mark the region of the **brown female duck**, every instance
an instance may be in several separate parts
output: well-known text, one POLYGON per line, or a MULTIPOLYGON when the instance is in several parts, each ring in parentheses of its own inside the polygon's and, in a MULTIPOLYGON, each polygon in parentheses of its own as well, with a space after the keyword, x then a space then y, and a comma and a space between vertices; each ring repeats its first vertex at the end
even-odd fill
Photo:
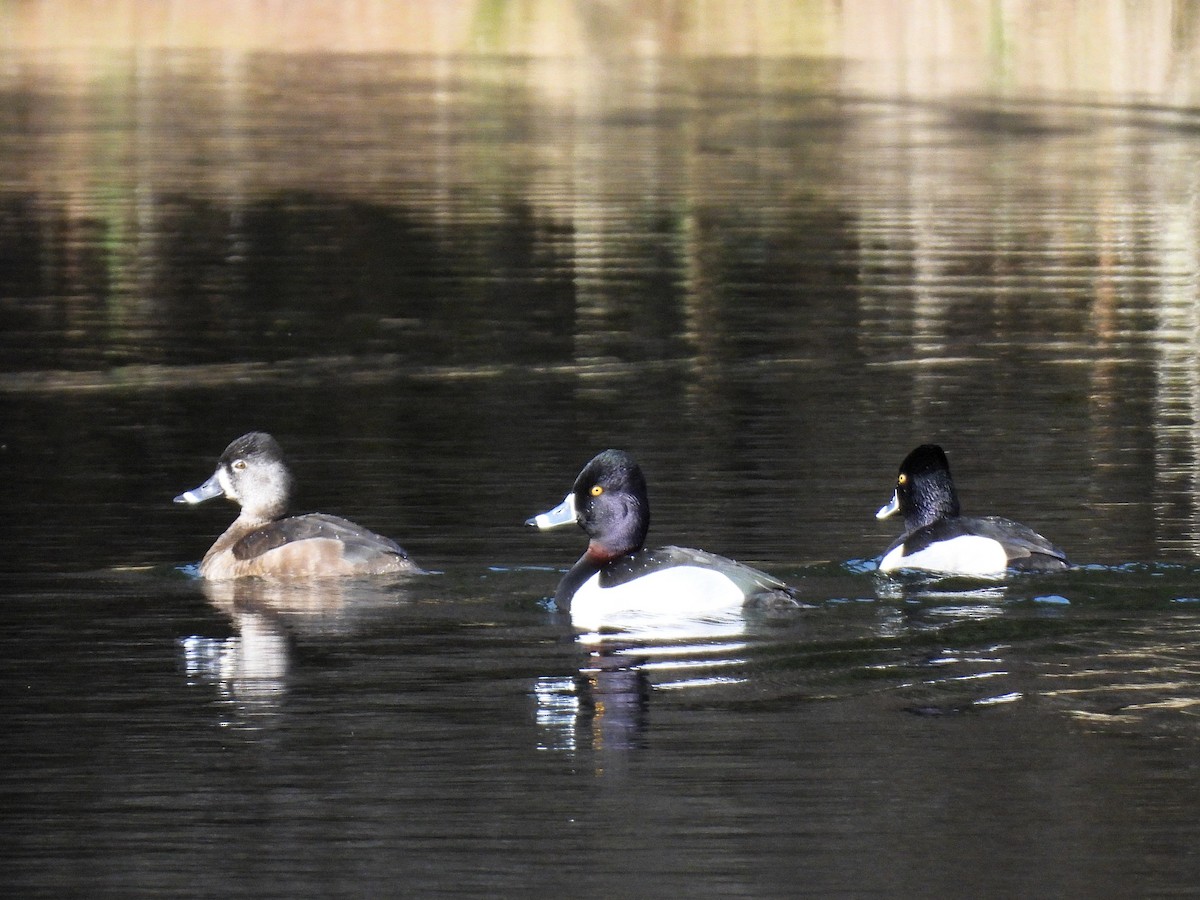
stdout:
POLYGON ((199 565, 200 576, 215 581, 245 577, 300 578, 422 572, 397 543, 339 517, 316 513, 284 518, 290 496, 291 476, 278 443, 269 434, 253 431, 233 441, 221 455, 215 473, 201 485, 174 498, 175 503, 197 504, 222 495, 241 506, 240 515, 210 548, 199 565))

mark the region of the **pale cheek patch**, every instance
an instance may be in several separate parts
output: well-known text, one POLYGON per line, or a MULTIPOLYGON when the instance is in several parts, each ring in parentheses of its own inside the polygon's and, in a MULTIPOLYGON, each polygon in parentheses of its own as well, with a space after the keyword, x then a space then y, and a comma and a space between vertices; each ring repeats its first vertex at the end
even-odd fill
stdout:
POLYGON ((904 546, 895 548, 880 561, 879 571, 888 572, 904 569, 919 569, 950 574, 975 575, 995 575, 1004 573, 1008 566, 1008 556, 1002 545, 998 542, 989 538, 968 535, 937 543, 912 555, 904 555, 904 546))
POLYGON ((226 468, 222 466, 218 473, 218 481, 226 497, 232 500, 238 500, 237 494, 233 487, 232 480, 226 468))

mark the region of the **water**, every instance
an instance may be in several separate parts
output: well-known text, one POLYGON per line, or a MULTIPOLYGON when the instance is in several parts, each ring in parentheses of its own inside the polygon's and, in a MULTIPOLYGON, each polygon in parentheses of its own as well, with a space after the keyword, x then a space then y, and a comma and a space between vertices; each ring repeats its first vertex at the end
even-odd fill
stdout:
MULTIPOLYGON (((967 61, 897 82, 891 60, 862 53, 728 56, 663 51, 614 62, 588 54, 404 53, 115 48, 73 57, 32 40, 4 64, 0 169, 0 463, 7 507, 0 573, 0 660, 5 722, 3 882, 14 896, 181 894, 191 896, 535 895, 766 896, 810 894, 1126 896, 1189 893, 1196 883, 1200 599, 1196 291, 1200 281, 1200 146, 1187 41, 1176 63, 1097 86, 1048 69, 1043 91, 1017 79, 987 88, 967 61), (642 634, 597 646, 580 642, 544 602, 583 544, 580 533, 535 534, 521 523, 560 500, 584 462, 607 445, 633 451, 650 479, 653 543, 699 546, 761 566, 795 584, 812 609, 785 619, 751 617, 672 638, 642 634), (232 517, 230 507, 177 508, 170 498, 206 478, 225 443, 253 427, 274 432, 294 464, 300 509, 342 514, 401 541, 430 577, 315 585, 204 585, 188 570, 232 517), (967 512, 1007 514, 1044 532, 1082 566, 1064 575, 981 582, 880 579, 872 568, 896 527, 873 519, 907 450, 930 439, 946 446, 967 512)), ((1156 19, 1146 18, 1128 54, 1142 59, 1156 19)))

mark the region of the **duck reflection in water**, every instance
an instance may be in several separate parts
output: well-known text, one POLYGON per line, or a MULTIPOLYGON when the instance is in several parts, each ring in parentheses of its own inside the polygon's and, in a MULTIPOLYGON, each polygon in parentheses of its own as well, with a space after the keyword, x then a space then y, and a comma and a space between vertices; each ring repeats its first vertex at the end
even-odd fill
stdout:
POLYGON ((258 579, 201 582, 207 600, 229 619, 235 633, 225 638, 191 636, 181 641, 188 676, 217 686, 224 696, 267 713, 286 694, 299 641, 346 637, 366 631, 409 598, 400 579, 315 579, 275 582, 258 579))
POLYGON ((262 596, 278 587, 255 581, 204 582, 204 592, 208 600, 230 620, 234 633, 228 637, 218 638, 193 635, 181 640, 188 677, 199 682, 214 684, 225 698, 243 703, 257 712, 268 712, 286 692, 286 682, 293 658, 293 639, 281 617, 262 596))
POLYGON ((537 723, 542 734, 541 749, 573 752, 580 750, 622 753, 643 747, 647 727, 651 686, 647 675, 640 665, 631 665, 628 659, 593 653, 588 665, 569 677, 543 677, 533 686, 537 704, 537 723))

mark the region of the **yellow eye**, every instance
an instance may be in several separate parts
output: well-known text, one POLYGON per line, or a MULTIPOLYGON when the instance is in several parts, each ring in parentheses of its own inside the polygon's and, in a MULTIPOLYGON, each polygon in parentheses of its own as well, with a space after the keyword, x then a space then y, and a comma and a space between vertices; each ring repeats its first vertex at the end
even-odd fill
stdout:
POLYGON ((599 496, 604 492, 604 488, 600 484, 595 484, 590 488, 590 492, 591 496, 595 497, 599 496))
POLYGON ((907 474, 901 473, 898 477, 898 484, 903 485, 907 483, 907 474))
POLYGON ((248 464, 243 460, 238 459, 233 464, 233 469, 244 470, 248 464))

